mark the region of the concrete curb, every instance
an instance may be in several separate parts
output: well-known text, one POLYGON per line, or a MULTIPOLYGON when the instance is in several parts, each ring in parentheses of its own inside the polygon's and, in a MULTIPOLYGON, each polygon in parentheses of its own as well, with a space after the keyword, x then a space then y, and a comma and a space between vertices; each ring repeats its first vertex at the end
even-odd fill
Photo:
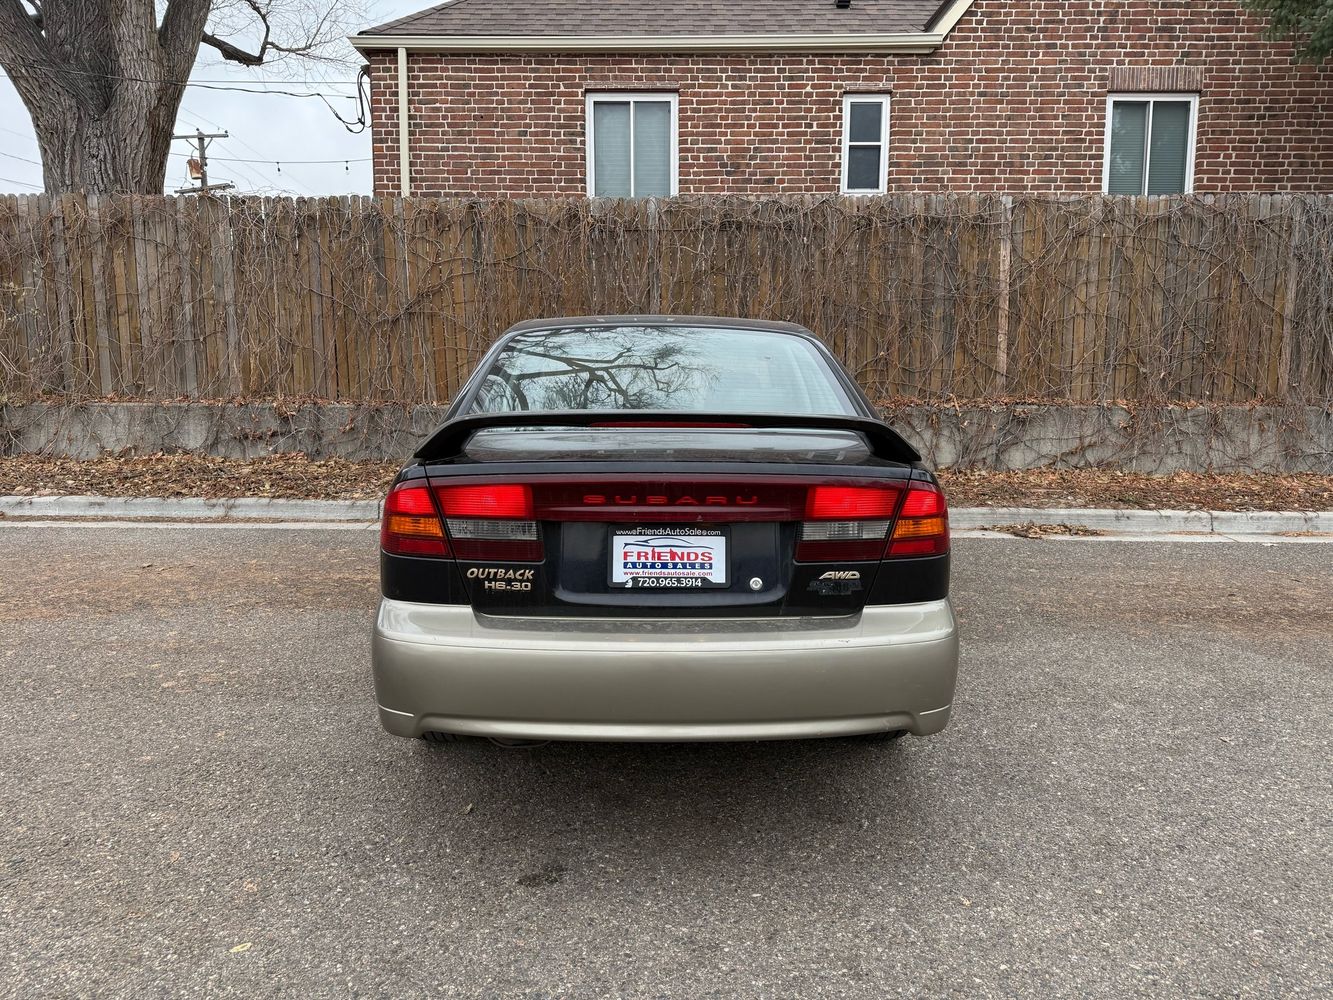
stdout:
POLYGON ((13 516, 72 518, 148 518, 162 520, 239 520, 318 521, 341 522, 379 520, 380 501, 335 501, 247 498, 228 499, 118 498, 95 496, 0 496, 0 513, 13 516))
POLYGON ((1114 533, 1153 534, 1278 534, 1290 532, 1333 533, 1333 512, 1250 512, 1096 509, 1078 508, 964 508, 950 511, 950 525, 960 530, 975 530, 1000 525, 1030 523, 1067 525, 1114 533))
MULTIPOLYGON (((379 520, 380 501, 329 501, 251 498, 221 499, 116 498, 95 496, 0 496, 0 513, 11 516, 61 518, 144 518, 162 520, 345 522, 369 522, 379 520)), ((1056 508, 961 508, 950 511, 951 526, 960 531, 981 530, 999 525, 1031 523, 1062 524, 1118 534, 1163 534, 1268 535, 1296 532, 1333 533, 1333 512, 1238 512, 1056 508)))

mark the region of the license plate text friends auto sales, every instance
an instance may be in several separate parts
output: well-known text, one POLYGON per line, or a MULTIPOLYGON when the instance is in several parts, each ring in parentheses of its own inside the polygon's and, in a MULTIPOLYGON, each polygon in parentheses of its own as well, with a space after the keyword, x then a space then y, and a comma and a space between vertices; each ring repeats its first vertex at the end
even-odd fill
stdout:
POLYGON ((611 585, 631 587, 697 587, 707 585, 723 585, 727 583, 726 537, 722 532, 684 531, 664 531, 649 529, 644 531, 614 532, 611 539, 611 585))

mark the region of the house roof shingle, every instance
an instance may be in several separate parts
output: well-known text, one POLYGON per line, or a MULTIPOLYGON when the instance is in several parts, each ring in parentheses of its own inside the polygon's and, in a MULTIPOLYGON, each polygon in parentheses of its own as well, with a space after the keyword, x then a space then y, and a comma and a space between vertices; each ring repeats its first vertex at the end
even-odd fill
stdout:
POLYGON ((755 35, 882 34, 925 32, 948 0, 852 0, 849 9, 837 9, 833 0, 661 0, 645 4, 639 0, 512 0, 455 0, 363 31, 361 35, 390 36, 585 36, 755 35))

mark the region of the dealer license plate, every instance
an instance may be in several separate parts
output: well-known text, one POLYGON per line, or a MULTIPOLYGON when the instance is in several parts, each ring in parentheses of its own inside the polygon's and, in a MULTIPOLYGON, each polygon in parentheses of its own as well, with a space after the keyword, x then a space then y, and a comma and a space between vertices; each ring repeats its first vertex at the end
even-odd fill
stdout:
POLYGON ((661 525, 642 528, 613 529, 610 541, 610 586, 634 589, 685 589, 711 587, 728 586, 727 535, 722 529, 674 528, 667 530, 661 525))

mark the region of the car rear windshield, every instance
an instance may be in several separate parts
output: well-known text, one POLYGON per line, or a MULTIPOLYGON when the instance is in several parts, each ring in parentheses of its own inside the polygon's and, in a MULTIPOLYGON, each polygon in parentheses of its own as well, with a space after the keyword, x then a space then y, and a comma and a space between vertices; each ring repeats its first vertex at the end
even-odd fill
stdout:
POLYGON ((785 333, 730 328, 628 325, 535 331, 514 336, 495 357, 483 374, 471 412, 590 410, 643 410, 854 415, 856 410, 825 357, 806 339, 785 333))

